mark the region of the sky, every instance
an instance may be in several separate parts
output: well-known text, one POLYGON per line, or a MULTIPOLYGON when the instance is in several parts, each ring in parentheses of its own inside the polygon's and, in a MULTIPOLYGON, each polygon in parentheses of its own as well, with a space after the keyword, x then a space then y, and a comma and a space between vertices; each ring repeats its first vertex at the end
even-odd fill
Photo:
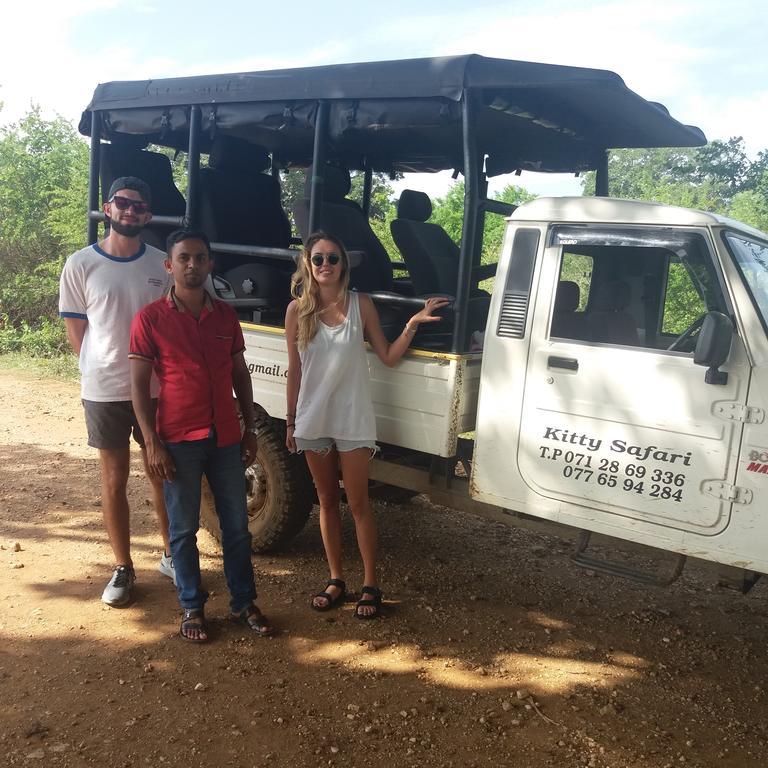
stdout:
MULTIPOLYGON (((768 147, 768 3, 763 0, 689 0, 523 1, 391 0, 350 2, 293 0, 285 3, 248 0, 221 0, 215 3, 196 0, 6 0, 0 52, 0 124, 14 122, 35 103, 48 115, 57 113, 76 123, 99 82, 417 57, 475 53, 503 58, 607 69, 618 73, 628 86, 647 99, 662 102, 679 121, 701 127, 709 139, 742 136, 751 155, 768 147)), ((573 177, 525 173, 520 177, 500 179, 495 186, 512 181, 539 194, 580 194, 580 184, 573 177)), ((414 186, 439 195, 449 182, 445 173, 414 186)))

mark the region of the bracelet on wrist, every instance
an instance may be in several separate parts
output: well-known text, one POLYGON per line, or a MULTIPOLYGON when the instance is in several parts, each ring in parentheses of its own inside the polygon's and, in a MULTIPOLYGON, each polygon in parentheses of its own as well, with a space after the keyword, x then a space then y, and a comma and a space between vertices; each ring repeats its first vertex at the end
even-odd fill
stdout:
POLYGON ((411 336, 415 335, 416 331, 416 328, 411 327, 409 323, 406 323, 404 330, 405 333, 411 336))
POLYGON ((289 428, 295 428, 295 422, 291 423, 286 423, 286 427, 289 428))

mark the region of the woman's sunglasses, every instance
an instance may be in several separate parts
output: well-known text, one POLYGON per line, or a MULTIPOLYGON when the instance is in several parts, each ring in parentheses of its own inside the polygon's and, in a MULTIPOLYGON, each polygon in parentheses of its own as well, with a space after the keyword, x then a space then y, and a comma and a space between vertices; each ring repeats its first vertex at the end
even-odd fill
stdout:
POLYGON ((118 210, 123 211, 127 210, 132 207, 136 214, 141 214, 146 213, 150 210, 150 206, 146 202, 118 195, 114 195, 110 202, 114 203, 118 210))
POLYGON ((319 254, 315 254, 311 256, 311 261, 313 265, 318 267, 322 265, 326 260, 329 265, 334 265, 338 264, 340 260, 340 255, 333 253, 330 254, 323 255, 319 254))

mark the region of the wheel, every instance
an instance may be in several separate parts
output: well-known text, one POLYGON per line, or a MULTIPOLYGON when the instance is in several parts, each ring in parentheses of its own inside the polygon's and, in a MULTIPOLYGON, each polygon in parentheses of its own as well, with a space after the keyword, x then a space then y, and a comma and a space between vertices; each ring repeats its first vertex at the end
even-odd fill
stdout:
MULTIPOLYGON (((245 470, 249 526, 253 538, 252 547, 255 552, 275 551, 285 545, 299 533, 307 521, 314 499, 314 488, 303 456, 290 454, 285 446, 284 426, 257 407, 256 426, 259 430, 257 444, 257 457, 253 465, 245 470)), ((201 513, 201 522, 219 540, 220 534, 211 492, 205 485, 201 513)))

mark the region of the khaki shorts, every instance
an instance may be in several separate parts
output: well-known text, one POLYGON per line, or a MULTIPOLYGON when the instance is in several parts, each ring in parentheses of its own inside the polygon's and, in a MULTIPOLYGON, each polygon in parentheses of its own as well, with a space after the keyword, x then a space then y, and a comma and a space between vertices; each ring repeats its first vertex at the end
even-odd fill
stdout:
MULTIPOLYGON (((144 447, 144 439, 133 409, 131 401, 101 402, 82 400, 88 434, 88 445, 98 449, 115 450, 130 446, 131 435, 138 445, 144 447)), ((157 401, 153 399, 153 407, 156 411, 157 401)))

